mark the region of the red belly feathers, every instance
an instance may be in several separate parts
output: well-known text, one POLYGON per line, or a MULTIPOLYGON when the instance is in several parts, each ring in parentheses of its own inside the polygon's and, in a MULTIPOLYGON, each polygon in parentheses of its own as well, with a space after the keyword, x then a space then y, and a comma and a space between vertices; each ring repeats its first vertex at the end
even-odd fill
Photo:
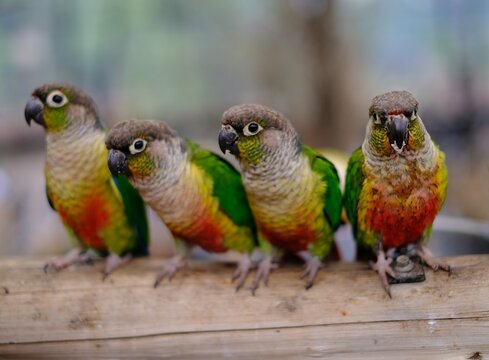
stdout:
POLYGON ((109 224, 109 213, 107 210, 104 200, 99 197, 90 197, 84 199, 82 204, 76 205, 81 207, 81 211, 77 212, 78 215, 74 215, 61 207, 57 207, 59 213, 64 223, 73 230, 75 234, 84 245, 100 251, 106 250, 104 239, 100 236, 100 232, 109 224))
POLYGON ((432 224, 438 211, 440 206, 439 199, 432 194, 429 195, 419 192, 401 200, 395 195, 380 200, 374 203, 371 209, 367 212, 365 221, 368 227, 381 234, 382 241, 385 248, 390 248, 402 246, 417 242, 420 238, 427 227, 432 224))

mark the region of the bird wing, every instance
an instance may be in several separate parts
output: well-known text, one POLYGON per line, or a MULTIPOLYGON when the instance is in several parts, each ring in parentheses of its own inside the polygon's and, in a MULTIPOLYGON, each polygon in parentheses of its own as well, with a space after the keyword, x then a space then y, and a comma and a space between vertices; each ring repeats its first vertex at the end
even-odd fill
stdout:
POLYGON ((365 158, 361 148, 357 148, 353 153, 349 160, 347 169, 345 186, 344 203, 348 218, 352 226, 355 237, 357 237, 357 208, 365 177, 364 170, 363 170, 365 158))
POLYGON ((135 255, 148 255, 149 234, 149 230, 146 213, 145 205, 142 199, 136 189, 134 189, 125 176, 120 176, 118 177, 112 177, 112 181, 113 181, 122 198, 124 205, 126 215, 130 223, 136 230, 136 239, 137 243, 134 250, 131 252, 135 255))
POLYGON ((219 207, 233 222, 239 226, 245 226, 250 227, 254 232, 255 226, 255 222, 249 205, 244 187, 242 183, 240 174, 230 163, 213 153, 200 147, 187 139, 187 144, 191 152, 191 161, 204 171, 204 173, 212 179, 213 192, 213 196, 217 198, 219 202, 219 207))
POLYGON ((328 160, 319 153, 308 146, 303 146, 303 150, 308 157, 313 171, 320 175, 321 179, 326 187, 326 191, 324 195, 324 213, 334 231, 336 230, 340 224, 341 219, 342 199, 338 173, 333 163, 328 160))

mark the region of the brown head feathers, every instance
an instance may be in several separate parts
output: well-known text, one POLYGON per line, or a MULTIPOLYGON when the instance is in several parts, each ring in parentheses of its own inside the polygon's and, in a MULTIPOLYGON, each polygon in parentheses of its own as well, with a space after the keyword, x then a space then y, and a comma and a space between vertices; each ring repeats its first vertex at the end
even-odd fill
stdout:
POLYGON ((141 138, 146 140, 146 141, 161 140, 167 137, 172 137, 176 136, 175 132, 165 123, 161 121, 151 120, 127 120, 129 121, 124 121, 117 124, 111 129, 107 135, 105 142, 108 149, 116 149, 120 150, 127 149, 136 138, 141 138))
POLYGON ((417 109, 418 105, 417 101, 410 92, 406 91, 391 91, 377 96, 373 98, 372 103, 369 109, 369 115, 372 115, 374 112, 379 113, 392 114, 399 113, 412 112, 417 109))

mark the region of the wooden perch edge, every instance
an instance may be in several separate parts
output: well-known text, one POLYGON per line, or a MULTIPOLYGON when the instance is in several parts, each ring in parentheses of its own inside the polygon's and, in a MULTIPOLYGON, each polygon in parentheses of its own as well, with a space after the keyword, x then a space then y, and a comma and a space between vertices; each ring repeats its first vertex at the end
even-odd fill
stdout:
POLYGON ((160 259, 138 259, 109 277, 105 282, 101 281, 100 266, 72 268, 59 273, 43 274, 42 267, 44 260, 23 259, 0 259, 0 358, 84 358, 103 357, 122 358, 173 357, 204 359, 217 359, 226 357, 263 359, 267 358, 294 359, 312 357, 340 359, 460 359, 489 357, 489 254, 445 259, 455 268, 451 277, 444 272, 426 271, 427 280, 423 283, 392 285, 392 301, 384 293, 376 274, 363 263, 330 263, 319 273, 315 286, 310 290, 305 290, 303 281, 299 279, 301 268, 295 265, 285 265, 272 273, 269 286, 260 288, 254 298, 245 288, 236 294, 230 280, 234 268, 225 264, 193 262, 190 269, 176 275, 172 283, 164 282, 156 290, 152 286, 155 276, 164 261, 160 259))

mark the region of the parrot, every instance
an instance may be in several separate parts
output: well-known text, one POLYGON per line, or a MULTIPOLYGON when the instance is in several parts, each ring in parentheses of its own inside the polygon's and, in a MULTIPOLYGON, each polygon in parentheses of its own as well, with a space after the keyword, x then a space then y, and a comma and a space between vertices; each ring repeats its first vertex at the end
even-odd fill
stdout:
POLYGON ((116 269, 124 265, 134 256, 143 256, 148 254, 149 233, 144 203, 137 192, 129 183, 126 178, 113 178, 107 166, 108 152, 104 143, 106 131, 98 113, 94 100, 78 88, 70 84, 53 82, 42 85, 35 89, 25 107, 25 118, 29 126, 33 121, 44 128, 46 136, 45 190, 49 204, 58 214, 71 239, 76 243, 77 247, 68 252, 64 257, 50 261, 44 267, 45 273, 49 269, 59 271, 75 263, 89 263, 93 258, 93 252, 106 257, 103 269, 103 279, 116 269))
POLYGON ((221 129, 218 136, 219 147, 223 153, 230 152, 237 160, 240 166, 244 185, 257 226, 259 244, 264 256, 258 267, 252 286, 255 290, 262 281, 267 286, 271 270, 277 266, 277 262, 285 251, 292 253, 305 262, 305 267, 301 277, 306 279, 306 289, 311 288, 318 271, 323 265, 323 260, 330 252, 334 239, 334 232, 339 227, 342 208, 342 196, 337 171, 334 165, 318 152, 303 144, 292 124, 284 115, 275 110, 259 104, 243 104, 234 106, 225 111, 221 120, 221 129))
POLYGON ((448 178, 444 154, 431 139, 418 113, 418 103, 411 93, 404 91, 392 91, 374 97, 370 106, 365 138, 361 147, 354 151, 349 160, 347 170, 344 198, 344 205, 359 249, 364 249, 377 254, 377 262, 369 264, 378 274, 382 284, 389 297, 391 297, 387 276, 396 277, 391 265, 393 258, 388 254, 390 250, 410 246, 420 259, 435 271, 441 269, 450 272, 450 266, 435 259, 426 245, 431 234, 433 221, 443 205, 446 195, 448 178))
POLYGON ((257 243, 255 222, 247 200, 239 172, 229 163, 215 154, 180 136, 163 121, 155 120, 137 120, 133 119, 116 124, 107 135, 106 146, 109 151, 108 164, 113 176, 125 175, 129 181, 139 192, 143 199, 155 212, 171 232, 177 243, 177 252, 164 266, 157 276, 154 288, 165 278, 171 280, 179 269, 186 266, 190 250, 196 245, 211 253, 221 253, 233 250, 241 255, 232 278, 236 283, 236 292, 242 287, 249 272, 253 268, 252 255, 257 243))

